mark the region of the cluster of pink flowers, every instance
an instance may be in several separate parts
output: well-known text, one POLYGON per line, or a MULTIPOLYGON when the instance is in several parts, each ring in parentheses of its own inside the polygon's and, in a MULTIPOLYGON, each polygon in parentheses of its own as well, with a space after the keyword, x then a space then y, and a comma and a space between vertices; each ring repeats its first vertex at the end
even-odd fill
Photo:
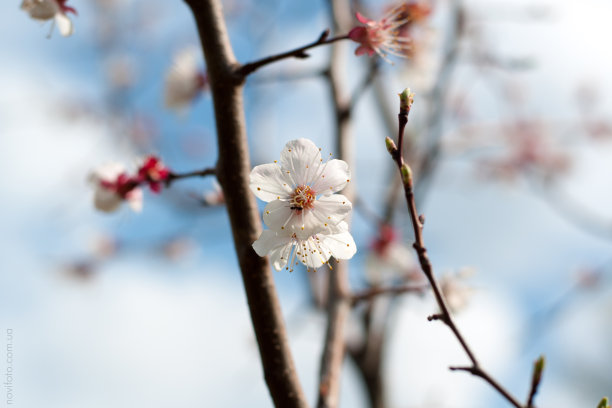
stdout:
POLYGON ((357 56, 365 54, 369 56, 377 54, 387 61, 387 55, 389 54, 402 57, 406 57, 410 55, 412 48, 412 41, 409 34, 409 30, 414 22, 419 22, 426 18, 432 12, 429 3, 423 2, 403 2, 391 8, 380 20, 371 20, 365 17, 361 13, 356 13, 356 17, 359 22, 363 24, 352 29, 348 35, 350 39, 360 44, 355 53, 357 56))
POLYGON ((116 163, 109 163, 99 167, 90 174, 89 179, 94 188, 94 204, 97 209, 104 212, 112 212, 118 209, 123 201, 127 202, 134 211, 140 211, 142 208, 142 194, 141 185, 148 185, 151 190, 155 193, 159 193, 162 188, 162 183, 168 180, 171 174, 170 170, 162 163, 160 159, 154 156, 147 156, 139 167, 135 175, 129 175, 122 164, 116 163))

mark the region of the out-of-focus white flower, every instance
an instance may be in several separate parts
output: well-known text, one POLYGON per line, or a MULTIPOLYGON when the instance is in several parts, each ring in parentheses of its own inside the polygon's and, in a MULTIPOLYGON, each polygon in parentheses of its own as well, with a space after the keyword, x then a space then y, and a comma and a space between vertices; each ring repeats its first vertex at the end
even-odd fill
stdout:
POLYGON ((253 247, 257 254, 261 256, 269 255, 273 266, 276 270, 280 270, 284 267, 291 272, 298 260, 309 268, 315 269, 327 263, 330 257, 338 259, 350 259, 356 252, 356 245, 351 235, 348 231, 348 226, 344 221, 339 224, 323 232, 302 238, 287 230, 277 232, 270 230, 264 230, 258 239, 253 243, 253 247))
POLYGON ((42 21, 54 20, 62 36, 70 36, 73 32, 73 26, 71 20, 67 17, 67 13, 77 14, 75 9, 65 4, 67 0, 22 0, 21 8, 29 14, 31 18, 42 21))
POLYGON ((283 236, 291 237, 295 234, 298 239, 305 240, 314 235, 338 225, 351 212, 352 204, 345 196, 334 193, 343 189, 350 180, 350 173, 346 162, 335 159, 323 163, 319 148, 309 139, 299 139, 288 142, 281 153, 280 164, 276 162, 257 166, 252 171, 250 177, 250 188, 257 197, 269 203, 265 207, 263 217, 265 224, 275 232, 284 232, 283 236))
POLYGON ((204 192, 202 202, 209 206, 217 206, 225 204, 225 199, 224 194, 218 182, 213 181, 213 186, 212 190, 204 192))
POLYGON ((127 201, 130 207, 137 212, 141 211, 142 207, 142 191, 138 186, 138 181, 128 176, 123 165, 116 163, 109 163, 96 168, 89 176, 89 182, 94 186, 94 204, 97 209, 104 212, 112 212, 118 209, 123 201, 127 201))
POLYGON ((467 306, 474 291, 472 287, 467 286, 463 281, 474 274, 474 270, 471 268, 462 268, 454 274, 449 274, 443 275, 439 282, 440 287, 447 303, 452 312, 458 312, 467 306))
POLYGON ((401 242, 396 231, 392 226, 385 224, 380 227, 377 236, 370 245, 371 250, 366 261, 366 277, 371 284, 378 285, 395 281, 415 281, 422 280, 423 276, 417 264, 413 249, 401 242))
POLYGON ((166 74, 165 83, 165 94, 164 96, 165 106, 171 109, 183 109, 189 106, 207 85, 207 78, 204 72, 199 68, 199 53, 197 48, 193 46, 184 49, 175 55, 172 66, 166 74))

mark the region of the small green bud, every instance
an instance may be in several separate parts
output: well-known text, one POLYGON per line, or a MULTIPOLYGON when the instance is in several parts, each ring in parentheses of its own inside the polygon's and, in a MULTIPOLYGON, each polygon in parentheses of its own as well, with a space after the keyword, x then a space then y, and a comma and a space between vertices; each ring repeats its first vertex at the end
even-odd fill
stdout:
POLYGON ((545 361, 544 356, 540 356, 534 363, 534 368, 532 380, 534 384, 539 384, 541 380, 543 370, 545 365, 545 361))
POLYGON ((393 156, 397 151, 397 147, 394 142, 390 137, 386 137, 385 141, 386 147, 389 153, 393 156))
POLYGON ((402 179, 403 183, 406 185, 412 186, 412 172, 410 168, 407 164, 404 163, 401 167, 401 171, 402 179))
POLYGON ((409 112, 414 100, 414 93, 411 92, 409 88, 407 88, 399 94, 400 100, 400 112, 409 112))
POLYGON ((607 396, 606 398, 605 396, 600 402, 597 408, 610 408, 610 407, 607 396))

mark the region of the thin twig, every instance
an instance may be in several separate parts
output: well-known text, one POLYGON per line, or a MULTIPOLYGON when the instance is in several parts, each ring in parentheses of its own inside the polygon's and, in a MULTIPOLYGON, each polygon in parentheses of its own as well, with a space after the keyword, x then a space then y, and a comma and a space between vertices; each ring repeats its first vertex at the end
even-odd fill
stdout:
POLYGON ((317 40, 311 43, 293 50, 267 57, 260 60, 254 61, 243 65, 237 70, 237 74, 243 77, 247 76, 263 66, 288 58, 298 58, 302 59, 310 57, 305 51, 319 46, 333 43, 340 40, 349 39, 348 35, 345 35, 329 38, 328 39, 330 32, 329 29, 323 31, 317 40))
POLYGON ((412 95, 406 90, 400 96, 400 112, 398 116, 399 125, 398 130, 398 141, 397 148, 390 138, 387 138, 387 147, 399 170, 402 180, 407 206, 412 223, 415 242, 413 246, 418 256, 419 262, 424 273, 432 288, 440 313, 429 317, 428 320, 439 320, 445 323, 453 333, 471 362, 471 366, 465 367, 450 367, 451 370, 457 370, 466 371, 483 379, 499 392, 502 396, 516 408, 524 408, 519 401, 514 397, 485 371, 481 367, 473 352, 456 325, 454 321, 440 287, 435 277, 424 243, 422 232, 423 228, 422 219, 417 210, 413 188, 412 172, 405 162, 401 153, 401 149, 405 127, 408 122, 408 117, 412 101, 412 95))
POLYGON ((204 177, 212 175, 215 175, 217 169, 213 168, 206 168, 206 169, 195 171, 184 173, 176 173, 170 172, 165 182, 166 187, 170 187, 172 183, 176 180, 197 177, 204 177))
POLYGON ((354 304, 363 301, 371 300, 378 296, 387 294, 394 295, 398 295, 408 293, 421 293, 428 289, 431 286, 428 284, 422 285, 409 284, 404 285, 385 287, 375 287, 356 293, 352 295, 352 301, 354 304))

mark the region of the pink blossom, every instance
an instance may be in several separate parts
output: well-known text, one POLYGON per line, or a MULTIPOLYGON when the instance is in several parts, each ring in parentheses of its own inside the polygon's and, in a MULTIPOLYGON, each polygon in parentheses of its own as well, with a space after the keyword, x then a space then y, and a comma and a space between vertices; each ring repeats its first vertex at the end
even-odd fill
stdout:
POLYGON ((94 204, 97 209, 104 212, 113 212, 117 210, 123 201, 127 201, 131 208, 135 211, 139 212, 142 208, 142 191, 138 186, 140 181, 127 175, 122 165, 117 163, 110 163, 99 167, 90 174, 89 179, 94 188, 94 204))
POLYGON ((147 183, 153 192, 158 193, 161 191, 163 181, 167 180, 170 174, 170 170, 162 163, 160 159, 154 156, 147 156, 145 159, 143 164, 139 167, 136 182, 147 183))
POLYGON ((356 12, 356 19, 364 25, 353 28, 348 35, 350 39, 361 45, 355 50, 355 56, 366 54, 371 57, 375 53, 379 55, 384 59, 388 61, 387 54, 391 54, 396 56, 405 57, 409 55, 411 48, 411 39, 402 35, 401 28, 407 25, 411 20, 411 16, 408 11, 406 2, 392 8, 380 21, 371 20, 356 12))

